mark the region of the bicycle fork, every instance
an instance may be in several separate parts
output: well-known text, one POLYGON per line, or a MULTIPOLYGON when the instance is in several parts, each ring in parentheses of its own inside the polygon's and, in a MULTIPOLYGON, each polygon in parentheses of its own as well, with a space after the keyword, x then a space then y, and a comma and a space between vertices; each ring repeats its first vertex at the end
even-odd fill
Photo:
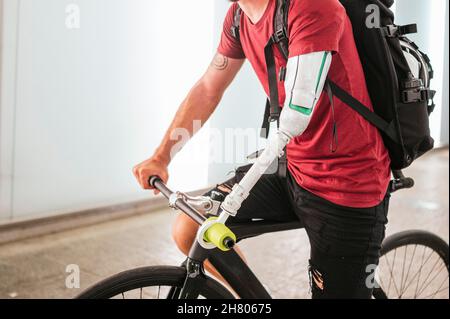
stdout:
POLYGON ((168 294, 167 299, 197 299, 202 288, 206 283, 206 275, 203 264, 207 257, 208 251, 202 248, 198 243, 194 242, 189 254, 189 257, 185 260, 181 266, 186 269, 186 277, 182 287, 180 288, 176 287, 172 287, 168 294))

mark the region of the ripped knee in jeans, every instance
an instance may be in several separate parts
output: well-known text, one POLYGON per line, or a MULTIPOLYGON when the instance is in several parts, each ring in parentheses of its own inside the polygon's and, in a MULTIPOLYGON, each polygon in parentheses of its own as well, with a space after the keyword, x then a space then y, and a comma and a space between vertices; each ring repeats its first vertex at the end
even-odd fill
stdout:
POLYGON ((214 189, 204 195, 209 196, 210 196, 212 192, 218 192, 222 194, 224 198, 225 197, 231 192, 235 184, 240 182, 243 177, 245 176, 246 172, 250 169, 252 165, 250 164, 251 165, 247 165, 240 167, 238 167, 234 172, 234 176, 223 183, 217 185, 214 189))
POLYGON ((323 293, 324 289, 325 286, 323 273, 315 266, 310 262, 308 271, 309 273, 309 278, 311 290, 314 294, 314 292, 318 292, 323 293))
POLYGON ((221 193, 225 195, 225 194, 229 194, 231 191, 233 186, 228 183, 224 183, 224 184, 217 185, 216 189, 220 191, 221 193))

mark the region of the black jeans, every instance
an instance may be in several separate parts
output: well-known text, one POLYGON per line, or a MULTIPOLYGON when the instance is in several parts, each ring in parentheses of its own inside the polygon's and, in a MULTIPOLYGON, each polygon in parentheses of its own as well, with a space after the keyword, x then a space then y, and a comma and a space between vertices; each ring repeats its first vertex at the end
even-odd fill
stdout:
MULTIPOLYGON (((257 219, 286 222, 299 219, 308 235, 311 247, 309 271, 312 295, 313 299, 326 298, 371 298, 372 294, 373 272, 375 267, 378 263, 381 244, 385 236, 385 228, 389 203, 389 192, 378 206, 370 208, 353 208, 336 205, 309 192, 299 186, 292 176, 288 173, 286 178, 281 178, 276 174, 263 175, 251 191, 249 197, 245 200, 236 217, 228 219, 230 224, 257 219)), ((240 181, 250 166, 246 166, 237 169, 235 176, 215 189, 225 194, 229 192, 234 184, 240 181)))

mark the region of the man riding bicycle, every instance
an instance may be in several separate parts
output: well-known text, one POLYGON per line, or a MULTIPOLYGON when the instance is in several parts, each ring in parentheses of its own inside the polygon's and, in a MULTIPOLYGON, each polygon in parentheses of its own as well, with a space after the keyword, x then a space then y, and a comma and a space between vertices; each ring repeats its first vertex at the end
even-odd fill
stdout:
MULTIPOLYGON (((373 288, 365 283, 368 276, 378 262, 380 247, 385 235, 389 202, 390 160, 381 136, 377 129, 338 99, 330 99, 325 89, 327 77, 339 85, 364 104, 372 107, 357 49, 353 37, 352 27, 345 10, 338 0, 290 0, 288 11, 289 56, 287 60, 274 46, 273 51, 277 75, 283 74, 277 82, 279 103, 282 107, 278 133, 286 140, 287 174, 266 174, 261 176, 242 203, 231 223, 260 219, 283 222, 299 220, 307 232, 311 247, 310 266, 312 298, 371 298, 373 288)), ((268 96, 272 97, 266 64, 265 47, 272 33, 277 0, 239 0, 232 4, 225 19, 220 43, 216 55, 205 73, 191 90, 181 105, 162 141, 152 157, 134 167, 133 171, 142 188, 149 189, 149 177, 156 175, 167 181, 172 148, 180 141, 171 139, 172 133, 180 127, 194 134, 194 121, 206 122, 219 103, 223 94, 247 58, 250 62, 268 96), (236 16, 236 10, 242 10, 238 38, 231 32, 236 16)), ((196 238, 198 225, 182 213, 173 226, 173 236, 177 245, 186 255, 196 238)), ((233 178, 218 186, 216 190, 226 195, 232 191, 232 187, 242 179, 248 168, 240 168, 233 178)), ((206 268, 220 278, 211 264, 205 263, 206 268)))

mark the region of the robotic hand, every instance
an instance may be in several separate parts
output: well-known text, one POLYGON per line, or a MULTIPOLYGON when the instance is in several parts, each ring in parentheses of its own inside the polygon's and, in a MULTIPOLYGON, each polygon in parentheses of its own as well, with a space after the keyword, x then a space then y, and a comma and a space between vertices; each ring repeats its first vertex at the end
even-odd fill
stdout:
POLYGON ((285 84, 286 100, 280 116, 279 129, 270 139, 266 148, 257 159, 251 168, 240 182, 234 186, 232 191, 225 199, 221 206, 222 211, 218 218, 209 220, 201 226, 197 235, 197 239, 204 248, 211 249, 217 247, 223 250, 229 250, 223 244, 224 236, 233 237, 232 232, 224 225, 229 216, 235 216, 244 200, 248 197, 251 190, 273 161, 282 156, 286 145, 295 137, 301 135, 307 128, 314 113, 314 109, 322 93, 331 63, 332 57, 331 52, 316 52, 293 57, 288 60, 285 84))

